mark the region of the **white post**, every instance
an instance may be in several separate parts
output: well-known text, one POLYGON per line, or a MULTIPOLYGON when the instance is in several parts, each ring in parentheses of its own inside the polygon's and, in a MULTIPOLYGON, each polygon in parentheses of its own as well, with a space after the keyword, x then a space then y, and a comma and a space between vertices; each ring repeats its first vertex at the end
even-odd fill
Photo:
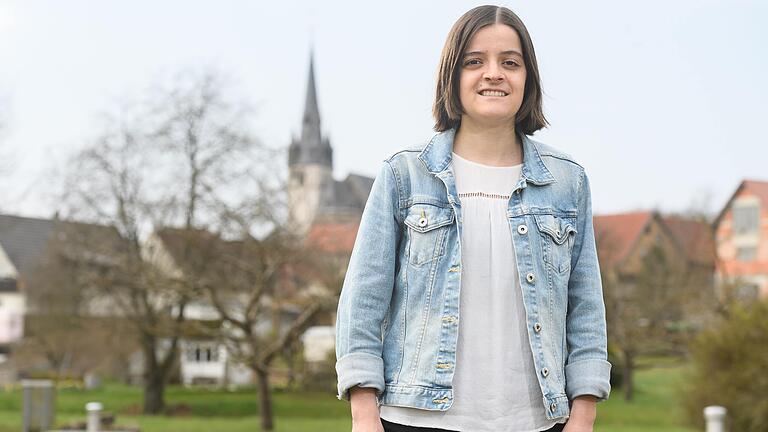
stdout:
POLYGON ((100 432, 100 413, 103 407, 102 403, 96 402, 90 402, 86 404, 87 418, 87 432, 100 432))
POLYGON ((719 406, 709 406, 704 409, 704 415, 706 423, 706 432, 725 432, 725 419, 727 411, 725 407, 719 406))

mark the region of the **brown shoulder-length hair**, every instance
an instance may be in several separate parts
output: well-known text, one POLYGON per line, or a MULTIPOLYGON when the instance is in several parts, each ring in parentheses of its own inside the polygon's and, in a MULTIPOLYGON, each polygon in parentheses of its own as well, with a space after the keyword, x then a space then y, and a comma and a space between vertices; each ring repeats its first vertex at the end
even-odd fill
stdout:
POLYGON ((435 131, 442 132, 460 125, 461 116, 464 112, 460 99, 459 86, 463 54, 472 37, 483 27, 494 24, 506 24, 516 31, 521 41, 526 72, 526 80, 522 104, 515 118, 516 132, 530 135, 548 125, 542 106, 542 93, 538 68, 534 48, 529 34, 524 24, 516 14, 506 7, 486 5, 473 8, 460 17, 449 32, 442 52, 438 71, 435 101, 433 107, 433 115, 435 119, 435 131))

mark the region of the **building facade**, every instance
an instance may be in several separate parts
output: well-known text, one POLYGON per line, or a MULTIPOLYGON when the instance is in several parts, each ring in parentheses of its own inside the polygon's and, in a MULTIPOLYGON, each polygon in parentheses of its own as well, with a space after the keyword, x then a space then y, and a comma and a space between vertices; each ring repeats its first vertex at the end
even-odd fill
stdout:
POLYGON ((768 181, 745 180, 740 183, 714 222, 714 226, 718 257, 716 277, 723 294, 730 294, 744 299, 764 298, 768 297, 768 181))
POLYGON ((333 175, 333 150, 328 137, 322 133, 316 86, 313 57, 311 54, 305 104, 300 136, 294 137, 289 147, 288 161, 289 173, 288 188, 291 225, 295 227, 299 233, 306 235, 314 223, 336 223, 347 224, 351 221, 359 220, 369 193, 373 183, 373 178, 350 173, 343 181, 334 180, 333 175))

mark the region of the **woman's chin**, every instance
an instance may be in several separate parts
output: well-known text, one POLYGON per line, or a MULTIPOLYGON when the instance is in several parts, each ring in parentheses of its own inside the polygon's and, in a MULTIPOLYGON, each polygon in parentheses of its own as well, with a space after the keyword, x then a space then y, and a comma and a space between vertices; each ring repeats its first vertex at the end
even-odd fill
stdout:
POLYGON ((473 115, 467 116, 464 118, 472 122, 485 125, 493 125, 497 124, 501 125, 505 124, 509 124, 514 121, 514 115, 511 115, 507 112, 502 113, 496 112, 483 112, 479 113, 474 113, 473 115))

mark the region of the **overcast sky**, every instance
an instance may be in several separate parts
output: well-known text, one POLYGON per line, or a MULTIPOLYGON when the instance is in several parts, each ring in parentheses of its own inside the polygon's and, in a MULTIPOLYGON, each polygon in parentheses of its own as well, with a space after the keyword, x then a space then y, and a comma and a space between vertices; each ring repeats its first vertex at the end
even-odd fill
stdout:
MULTIPOLYGON (((48 191, 69 155, 99 130, 99 113, 122 97, 142 90, 161 76, 183 68, 214 66, 228 75, 257 110, 256 134, 271 146, 286 146, 299 130, 306 88, 310 46, 314 46, 316 76, 322 125, 334 148, 334 176, 342 178, 351 172, 374 176, 382 159, 401 148, 428 140, 432 135, 431 107, 437 61, 447 32, 462 12, 482 3, 459 1, 320 2, 316 1, 21 1, 0 0, 0 109, 8 123, 1 138, 14 154, 12 174, 1 182, 4 212, 49 218, 57 208, 48 191)), ((595 214, 657 208, 671 213, 707 203, 710 211, 718 210, 743 178, 768 180, 768 141, 764 133, 768 117, 768 1, 546 1, 504 2, 525 21, 535 45, 545 93, 545 112, 552 126, 533 137, 571 154, 586 168, 591 181, 595 214)))

